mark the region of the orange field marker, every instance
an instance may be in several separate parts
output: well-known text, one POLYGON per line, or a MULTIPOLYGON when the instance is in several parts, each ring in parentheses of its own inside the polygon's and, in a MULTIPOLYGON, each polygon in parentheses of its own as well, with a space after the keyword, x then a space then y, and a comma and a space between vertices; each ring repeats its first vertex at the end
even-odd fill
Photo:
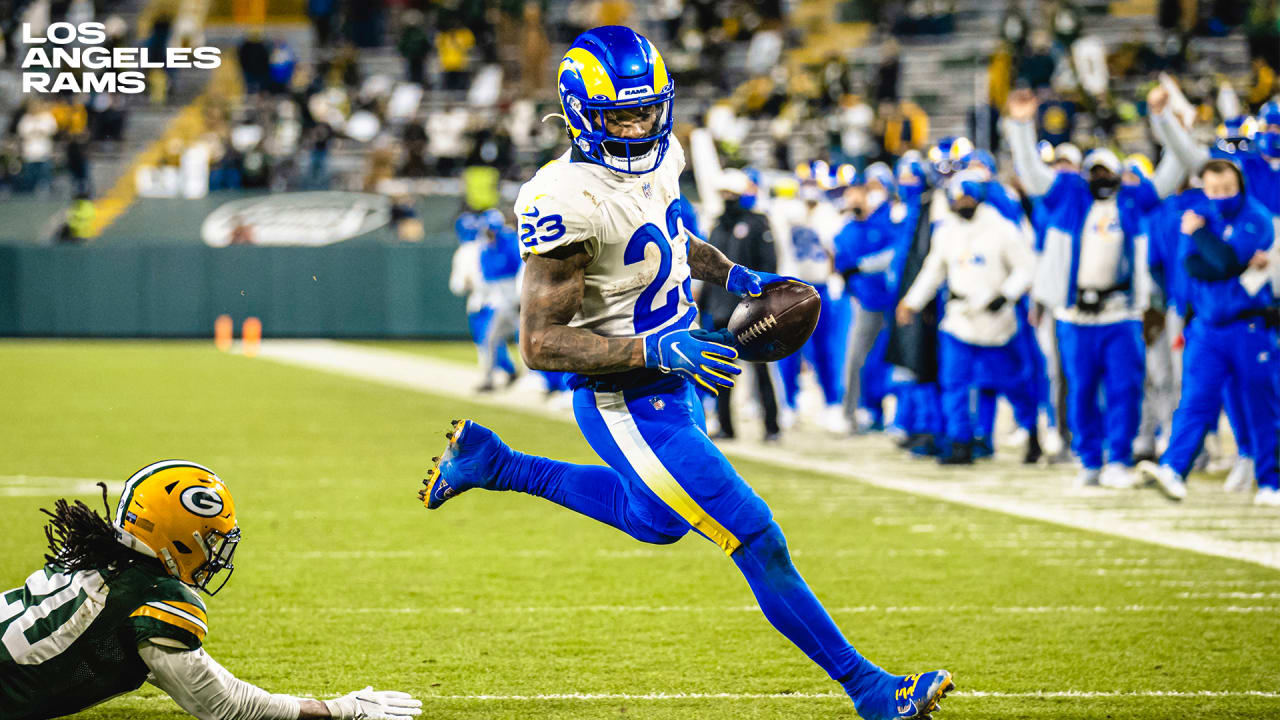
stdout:
POLYGON ((230 315, 224 314, 218 316, 215 321, 214 336, 215 345, 218 350, 225 352, 229 351, 232 347, 234 326, 230 315))
POLYGON ((260 320, 255 317, 249 317, 245 319, 242 328, 242 344, 243 354, 248 357, 254 357, 258 354, 262 337, 262 326, 260 320))

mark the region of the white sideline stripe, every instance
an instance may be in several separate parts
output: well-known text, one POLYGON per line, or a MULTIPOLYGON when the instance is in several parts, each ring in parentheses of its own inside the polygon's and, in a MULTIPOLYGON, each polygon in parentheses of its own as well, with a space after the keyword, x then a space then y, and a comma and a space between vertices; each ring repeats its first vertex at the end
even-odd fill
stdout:
MULTIPOLYGON (((895 614, 958 613, 1033 615, 1069 614, 1214 613, 1239 614, 1262 613, 1280 613, 1280 605, 1142 605, 1108 606, 1069 605, 1059 606, 997 606, 975 605, 925 606, 868 606, 827 607, 832 614, 863 614, 872 613, 895 614)), ((757 605, 731 606, 700 606, 678 605, 667 606, 621 605, 561 606, 455 607, 431 607, 431 613, 491 615, 602 613, 637 614, 760 613, 757 605)), ((228 614, 258 613, 359 614, 419 614, 425 610, 421 607, 321 607, 293 606, 271 607, 254 606, 229 608, 219 611, 228 614)))
MULTIPOLYGON (((1064 497, 1035 493, 1023 498, 1009 493, 1002 483, 984 482, 961 473, 961 481, 904 473, 905 462, 886 463, 865 457, 852 464, 848 459, 826 460, 788 449, 735 443, 721 447, 725 455, 794 470, 801 469, 852 480, 871 486, 1059 525, 1280 569, 1280 543, 1235 541, 1159 525, 1142 517, 1196 519, 1193 508, 1152 507, 1128 510, 1123 517, 1072 501, 1101 496, 1096 493, 1078 493, 1064 497)), ((572 418, 538 400, 535 393, 477 396, 469 391, 479 380, 475 369, 426 357, 326 340, 271 340, 263 343, 260 356, 269 360, 424 393, 457 398, 473 404, 539 415, 570 424, 572 418)), ((1239 507, 1240 518, 1274 517, 1280 525, 1280 516, 1264 509, 1239 507)), ((1222 512, 1222 507, 1204 509, 1222 512)))
POLYGON ((78 495, 101 492, 96 483, 105 481, 109 486, 117 480, 101 478, 28 475, 0 475, 0 497, 44 497, 68 494, 78 495))

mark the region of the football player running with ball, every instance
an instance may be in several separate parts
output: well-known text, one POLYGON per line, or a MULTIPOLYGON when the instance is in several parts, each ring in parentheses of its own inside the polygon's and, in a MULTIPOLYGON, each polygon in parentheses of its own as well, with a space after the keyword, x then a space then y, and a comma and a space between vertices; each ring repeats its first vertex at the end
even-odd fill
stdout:
POLYGON ((318 718, 401 720, 420 714, 421 703, 404 693, 364 689, 328 702, 269 693, 230 674, 201 647, 209 626, 205 607, 196 590, 212 595, 222 588, 233 571, 232 559, 240 539, 234 504, 226 484, 208 468, 188 461, 168 460, 147 465, 128 479, 111 522, 79 502, 57 501, 45 531, 51 546, 46 565, 29 576, 23 586, 0 594, 0 719, 39 720, 72 714, 150 682, 171 696, 185 711, 203 720, 286 720, 318 718))
POLYGON ((954 683, 946 670, 903 676, 890 674, 859 655, 792 565, 784 537, 770 510, 707 437, 698 391, 733 386, 737 354, 731 334, 695 329, 691 279, 714 283, 740 295, 758 295, 776 276, 732 264, 719 251, 688 233, 680 222, 678 177, 686 164, 683 151, 671 132, 674 88, 661 56, 648 40, 626 27, 608 26, 583 32, 563 56, 557 80, 572 150, 542 168, 520 191, 516 206, 525 271, 520 332, 521 351, 529 368, 573 373, 575 417, 586 439, 607 465, 577 465, 516 452, 487 429, 469 420, 454 422, 446 450, 429 473, 420 497, 431 510, 468 489, 513 490, 539 496, 612 526, 645 543, 674 544, 692 529, 718 545, 742 571, 768 621, 842 685, 865 720, 927 717, 954 683))

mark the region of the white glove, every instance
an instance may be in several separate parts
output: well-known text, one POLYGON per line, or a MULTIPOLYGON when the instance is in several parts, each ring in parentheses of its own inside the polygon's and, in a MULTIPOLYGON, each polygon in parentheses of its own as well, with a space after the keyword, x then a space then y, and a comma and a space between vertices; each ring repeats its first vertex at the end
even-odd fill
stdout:
POLYGON ((420 715, 422 703, 406 693, 394 691, 374 691, 371 686, 335 699, 323 701, 331 716, 343 720, 398 720, 420 715))

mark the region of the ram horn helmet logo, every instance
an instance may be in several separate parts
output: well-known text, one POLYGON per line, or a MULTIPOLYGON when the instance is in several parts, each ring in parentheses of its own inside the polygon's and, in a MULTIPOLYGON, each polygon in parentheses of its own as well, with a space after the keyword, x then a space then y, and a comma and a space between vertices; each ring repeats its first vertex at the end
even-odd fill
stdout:
POLYGON ((180 500, 184 508, 196 515, 203 517, 217 517, 223 510, 224 504, 222 499, 217 492, 209 488, 197 485, 188 488, 181 493, 180 500))

